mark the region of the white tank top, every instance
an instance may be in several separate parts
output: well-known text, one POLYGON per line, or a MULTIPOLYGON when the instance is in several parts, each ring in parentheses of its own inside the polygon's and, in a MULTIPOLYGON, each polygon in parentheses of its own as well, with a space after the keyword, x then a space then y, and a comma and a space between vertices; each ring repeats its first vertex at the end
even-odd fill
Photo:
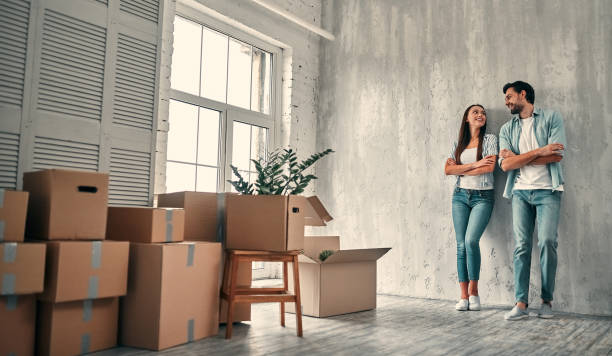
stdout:
MULTIPOLYGON (((493 189, 493 185, 489 184, 481 187, 482 178, 478 175, 476 176, 464 175, 459 177, 459 187, 464 189, 479 190, 486 190, 493 189)), ((477 148, 470 148, 468 149, 464 149, 460 157, 461 164, 468 164, 476 162, 477 148)))

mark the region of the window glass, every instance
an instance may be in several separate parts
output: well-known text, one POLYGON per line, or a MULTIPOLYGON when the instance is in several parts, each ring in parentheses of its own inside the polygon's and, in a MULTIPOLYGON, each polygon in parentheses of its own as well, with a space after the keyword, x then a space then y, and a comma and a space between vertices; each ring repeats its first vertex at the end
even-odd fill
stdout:
POLYGON ((203 192, 217 192, 217 169, 215 168, 201 166, 197 166, 197 178, 196 191, 203 192))
POLYGON ((180 191, 195 191, 195 170, 196 166, 192 164, 187 164, 172 162, 167 162, 166 169, 166 192, 168 193, 180 191))
POLYGON ((196 159, 198 116, 198 106, 192 105, 174 100, 170 100, 169 109, 169 129, 168 134, 167 157, 168 160, 196 163, 196 159))
POLYGON ((229 43, 228 76, 227 103, 241 108, 250 109, 251 75, 251 46, 237 40, 230 38, 229 43))
POLYGON ((228 41, 228 36, 204 27, 203 26, 202 49, 202 59, 201 92, 201 96, 225 103, 226 99, 227 67, 228 41))
POLYGON ((217 166, 219 157, 220 121, 221 113, 217 111, 204 108, 200 108, 198 131, 198 152, 197 163, 212 166, 217 166))
POLYGON ((180 17, 175 17, 174 28, 174 37, 171 70, 171 88, 195 95, 199 95, 199 85, 200 61, 200 51, 202 31, 202 26, 180 17))

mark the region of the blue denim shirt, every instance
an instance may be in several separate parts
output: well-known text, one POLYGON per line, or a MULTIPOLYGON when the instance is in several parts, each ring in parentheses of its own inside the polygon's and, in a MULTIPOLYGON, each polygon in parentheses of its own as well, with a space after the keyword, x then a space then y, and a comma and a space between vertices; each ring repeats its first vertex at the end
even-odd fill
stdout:
MULTIPOLYGON (((553 143, 558 143, 566 145, 566 137, 562 117, 558 112, 551 110, 543 109, 536 107, 533 112, 534 122, 533 126, 536 139, 540 147, 553 143)), ((519 147, 519 141, 522 128, 522 122, 517 113, 512 118, 501 127, 499 137, 499 146, 500 150, 507 149, 518 155, 520 154, 519 147)), ((553 188, 554 190, 564 183, 561 165, 558 161, 546 165, 551 176, 553 188)), ((516 169, 508 172, 505 188, 503 196, 509 199, 511 198, 517 174, 521 169, 516 169)), ((498 161, 501 168, 503 158, 500 157, 498 161)))
MULTIPOLYGON (((491 155, 498 155, 498 142, 497 137, 493 134, 485 134, 484 139, 483 137, 482 156, 485 157, 491 155)), ((492 186, 494 181, 493 172, 489 173, 485 173, 480 175, 481 179, 480 184, 481 187, 492 186)), ((454 142, 452 150, 450 154, 449 158, 455 159, 454 153, 457 147, 457 142, 454 142)), ((459 188, 459 181, 461 176, 458 175, 456 181, 455 186, 459 188)))

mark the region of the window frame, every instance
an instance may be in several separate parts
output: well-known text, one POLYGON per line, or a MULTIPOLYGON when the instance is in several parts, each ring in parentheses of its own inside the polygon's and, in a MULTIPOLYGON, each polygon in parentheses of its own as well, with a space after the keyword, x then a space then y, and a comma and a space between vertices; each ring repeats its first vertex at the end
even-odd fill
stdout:
POLYGON ((272 58, 270 68, 271 77, 270 100, 270 109, 268 114, 246 109, 229 104, 170 88, 169 99, 174 100, 204 108, 220 111, 220 126, 219 165, 217 177, 217 192, 231 192, 231 185, 226 181, 232 179, 232 172, 229 166, 232 161, 233 135, 233 125, 235 121, 268 129, 268 152, 279 146, 279 131, 281 119, 281 103, 283 50, 241 30, 237 29, 230 25, 222 22, 183 4, 177 1, 175 17, 179 16, 221 33, 270 53, 272 58))

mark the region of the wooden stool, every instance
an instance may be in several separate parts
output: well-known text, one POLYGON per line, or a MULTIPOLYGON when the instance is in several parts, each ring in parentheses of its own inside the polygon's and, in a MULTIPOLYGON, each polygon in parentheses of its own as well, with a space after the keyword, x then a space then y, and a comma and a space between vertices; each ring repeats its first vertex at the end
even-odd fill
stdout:
POLYGON ((259 303, 276 302, 280 302, 281 326, 285 327, 285 302, 291 302, 295 303, 295 311, 297 327, 297 336, 302 337, 302 319, 298 262, 298 256, 302 251, 271 252, 263 251, 231 250, 227 250, 223 280, 223 284, 224 288, 221 292, 221 298, 226 300, 228 305, 226 323, 226 339, 231 338, 232 333, 233 311, 235 303, 240 302, 259 303), (284 284, 282 288, 251 288, 250 286, 245 288, 240 288, 236 285, 238 266, 239 262, 253 262, 256 261, 283 262, 283 280, 284 284), (288 290, 288 262, 292 262, 293 268, 294 294, 290 294, 288 290), (229 285, 229 290, 224 289, 229 285))

